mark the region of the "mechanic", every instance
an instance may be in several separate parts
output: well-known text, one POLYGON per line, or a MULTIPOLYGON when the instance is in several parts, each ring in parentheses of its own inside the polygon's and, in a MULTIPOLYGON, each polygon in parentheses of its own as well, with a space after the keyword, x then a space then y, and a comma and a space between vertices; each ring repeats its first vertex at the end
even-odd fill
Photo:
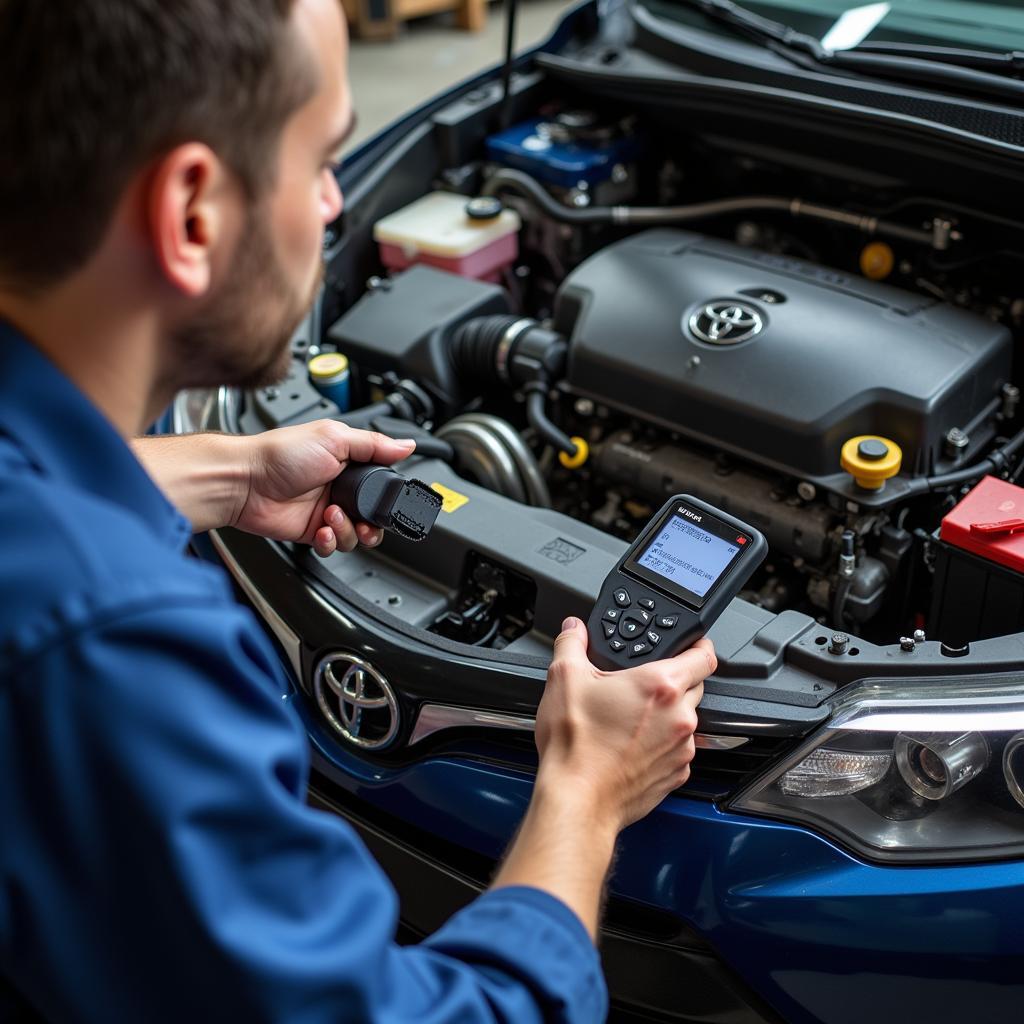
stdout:
POLYGON ((254 386, 275 380, 287 364, 289 338, 320 284, 322 231, 342 210, 333 166, 354 119, 345 77, 346 33, 338 0, 0 0, 0 751, 0 1018, 111 1022, 192 1020, 457 1022, 603 1019, 607 1000, 595 946, 602 890, 617 834, 687 778, 702 681, 716 663, 707 641, 675 658, 611 675, 587 661, 585 626, 570 618, 559 636, 536 726, 540 763, 531 804, 490 889, 419 946, 396 946, 397 896, 347 824, 304 804, 309 751, 279 660, 251 613, 235 603, 223 572, 184 555, 190 532, 226 526, 313 545, 321 555, 380 542, 380 533, 328 506, 327 485, 351 460, 395 463, 414 445, 324 421, 249 438, 214 435, 128 440, 145 430, 183 387, 254 386))

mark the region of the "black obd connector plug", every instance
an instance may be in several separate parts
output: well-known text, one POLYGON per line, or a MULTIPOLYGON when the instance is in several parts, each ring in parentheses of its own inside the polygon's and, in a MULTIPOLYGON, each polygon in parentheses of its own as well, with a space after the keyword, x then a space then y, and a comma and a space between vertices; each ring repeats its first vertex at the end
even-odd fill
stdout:
POLYGON ((405 478, 391 468, 372 464, 353 464, 346 468, 332 484, 331 498, 353 522, 364 522, 391 531, 408 540, 417 541, 423 540, 433 527, 442 506, 442 497, 422 481, 405 478))

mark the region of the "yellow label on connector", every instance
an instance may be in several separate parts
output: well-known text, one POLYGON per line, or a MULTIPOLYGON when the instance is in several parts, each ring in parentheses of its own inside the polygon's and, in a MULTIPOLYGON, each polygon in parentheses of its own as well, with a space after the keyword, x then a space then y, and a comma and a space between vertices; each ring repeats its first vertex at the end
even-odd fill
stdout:
POLYGON ((443 498, 442 511, 451 513, 469 502, 469 497, 453 490, 439 483, 435 482, 429 486, 443 498))

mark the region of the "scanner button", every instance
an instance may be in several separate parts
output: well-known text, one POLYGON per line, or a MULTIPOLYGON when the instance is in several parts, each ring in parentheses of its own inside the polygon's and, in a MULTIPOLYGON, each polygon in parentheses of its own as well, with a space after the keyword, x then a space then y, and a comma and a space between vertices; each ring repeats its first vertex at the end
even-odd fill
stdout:
POLYGON ((616 638, 609 640, 609 646, 613 652, 617 653, 623 650, 626 645, 625 641, 616 638))
POLYGON ((653 646, 655 646, 660 643, 661 638, 661 634, 653 630, 648 630, 645 635, 646 640, 653 646))
POLYGON ((637 602, 639 606, 650 611, 653 611, 655 607, 655 603, 654 599, 647 597, 643 598, 639 598, 637 602))
POLYGON ((674 627, 678 620, 678 615, 662 615, 657 617, 657 626, 663 629, 670 629, 674 627))
POLYGON ((603 621, 614 622, 618 622, 621 616, 621 609, 617 608, 611 608, 606 610, 603 616, 603 621))
POLYGON ((621 607, 628 607, 631 603, 631 598, 628 592, 625 588, 618 588, 613 592, 613 597, 616 604, 621 607))
POLYGON ((645 640, 643 640, 629 644, 629 657, 632 658, 643 656, 653 650, 652 645, 645 640))
POLYGON ((619 635, 628 640, 638 636, 644 632, 645 624, 632 617, 627 617, 619 624, 619 635))
POLYGON ((617 626, 611 622, 602 622, 605 637, 608 638, 615 636, 617 632, 617 626))

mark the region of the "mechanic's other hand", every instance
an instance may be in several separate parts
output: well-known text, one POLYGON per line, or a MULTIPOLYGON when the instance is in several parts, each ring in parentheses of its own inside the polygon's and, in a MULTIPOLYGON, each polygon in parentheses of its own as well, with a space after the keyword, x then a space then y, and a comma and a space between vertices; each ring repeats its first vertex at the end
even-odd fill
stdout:
POLYGON ((704 680, 718 665, 711 641, 705 638, 677 656, 613 672, 599 671, 587 657, 588 634, 584 622, 570 617, 555 642, 555 653, 537 716, 536 741, 540 756, 539 776, 556 788, 570 786, 585 794, 598 815, 610 815, 609 824, 617 830, 645 816, 671 791, 686 782, 695 750, 693 736, 697 723, 696 707, 702 697, 704 680))
POLYGON ((415 441, 393 439, 379 433, 351 428, 340 422, 326 419, 300 425, 279 428, 251 437, 248 488, 232 526, 269 538, 311 544, 318 555, 325 558, 336 550, 351 551, 360 543, 370 546, 380 543, 383 531, 366 523, 352 523, 336 504, 330 504, 330 485, 349 462, 373 462, 389 466, 413 453, 415 441))

